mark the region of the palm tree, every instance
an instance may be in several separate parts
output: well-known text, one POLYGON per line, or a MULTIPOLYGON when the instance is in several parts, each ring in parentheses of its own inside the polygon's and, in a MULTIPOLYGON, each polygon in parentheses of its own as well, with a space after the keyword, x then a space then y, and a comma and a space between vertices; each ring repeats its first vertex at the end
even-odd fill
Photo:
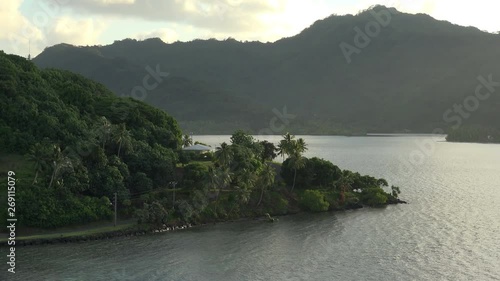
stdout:
POLYGON ((291 191, 293 191, 295 186, 296 180, 297 170, 300 169, 304 168, 306 164, 306 158, 302 157, 303 156, 298 153, 295 154, 293 154, 290 158, 289 157, 291 166, 294 171, 293 185, 292 186, 291 191))
POLYGON ((342 205, 345 201, 345 192, 349 189, 350 189, 353 182, 353 180, 352 173, 349 171, 343 171, 341 178, 337 181, 337 186, 339 187, 340 191, 340 198, 339 200, 342 205))
POLYGON ((248 200, 251 193, 251 191, 255 186, 258 180, 257 174, 246 168, 243 168, 238 170, 236 175, 235 176, 236 180, 235 180, 237 184, 236 184, 235 188, 239 191, 240 199, 240 201, 244 203, 248 203, 248 200))
POLYGON ((110 137, 112 129, 111 123, 107 120, 107 118, 103 116, 102 118, 101 116, 101 125, 98 129, 98 135, 101 140, 103 150, 104 150, 106 142, 110 137))
POLYGON ((287 132, 287 133, 283 135, 283 140, 280 141, 278 145, 278 155, 280 155, 283 157, 283 161, 285 159, 285 155, 288 156, 289 156, 292 154, 292 150, 293 144, 295 140, 295 136, 294 136, 287 132))
POLYGON ((55 180, 60 176, 60 172, 64 169, 67 168, 71 168, 73 167, 71 159, 63 154, 61 151, 60 147, 58 145, 54 145, 54 151, 52 157, 52 166, 53 170, 50 182, 48 187, 50 188, 55 180))
POLYGON ((223 167, 229 167, 233 157, 233 151, 231 150, 231 146, 224 142, 219 145, 221 146, 216 148, 215 156, 216 162, 220 164, 223 167))
POLYGON ((307 149, 307 145, 305 142, 303 138, 299 138, 295 142, 291 142, 293 143, 293 152, 291 153, 297 153, 301 154, 305 152, 308 148, 307 149))
POLYGON ((231 180, 231 174, 228 168, 215 168, 211 167, 209 171, 208 181, 208 185, 210 189, 215 189, 217 190, 216 201, 218 200, 221 190, 229 184, 230 184, 231 180))
POLYGON ((288 155, 290 155, 291 166, 294 170, 294 176, 292 188, 291 190, 293 191, 296 181, 297 170, 305 167, 306 163, 306 159, 302 155, 307 149, 307 145, 304 140, 305 139, 300 138, 296 140, 295 141, 292 137, 289 141, 288 146, 287 144, 288 155))
POLYGON ((115 139, 119 146, 118 149, 117 156, 120 157, 120 153, 121 151, 122 145, 129 146, 131 142, 131 136, 130 131, 126 129, 126 125, 123 123, 116 128, 115 133, 115 139))
POLYGON ((276 170, 270 165, 272 164, 265 164, 263 169, 260 174, 259 181, 260 186, 261 184, 261 192, 259 200, 257 204, 258 207, 261 204, 263 197, 265 189, 266 189, 274 184, 276 174, 276 170))
POLYGON ((28 156, 29 160, 33 162, 34 163, 35 175, 32 185, 33 185, 37 182, 37 178, 40 172, 46 167, 47 163, 47 159, 42 147, 39 143, 36 143, 30 150, 28 156))
POLYGON ((193 140, 190 135, 185 134, 184 136, 183 134, 182 141, 182 145, 183 147, 187 147, 193 145, 193 140))

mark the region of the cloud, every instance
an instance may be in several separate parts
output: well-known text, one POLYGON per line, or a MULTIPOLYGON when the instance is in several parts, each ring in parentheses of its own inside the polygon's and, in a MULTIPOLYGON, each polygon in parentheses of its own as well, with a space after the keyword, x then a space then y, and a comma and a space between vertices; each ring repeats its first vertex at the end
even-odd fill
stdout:
POLYGON ((265 25, 259 20, 259 15, 279 12, 286 0, 276 0, 272 1, 262 0, 80 0, 67 2, 68 6, 81 13, 107 15, 127 16, 142 19, 146 21, 156 21, 168 23, 176 23, 185 24, 204 29, 210 29, 216 32, 236 32, 248 30, 264 29, 265 25))
POLYGON ((99 36, 107 28, 107 22, 102 20, 92 18, 82 19, 73 19, 67 16, 64 16, 57 19, 53 25, 45 33, 46 40, 45 40, 48 45, 52 45, 64 42, 75 45, 89 45, 98 44, 99 36))
POLYGON ((0 48, 6 52, 27 56, 29 45, 31 46, 31 55, 34 56, 41 52, 45 47, 63 42, 78 45, 97 44, 99 36, 106 28, 107 21, 94 17, 82 19, 74 19, 68 15, 65 9, 64 3, 71 0, 56 0, 32 2, 26 8, 31 12, 26 15, 21 12, 22 0, 10 0, 0 6, 0 25, 3 27, 0 31, 0 48))
POLYGON ((0 26, 3 26, 0 30, 0 46, 8 53, 14 53, 26 55, 28 54, 28 50, 29 40, 41 40, 43 37, 42 31, 27 20, 21 13, 19 9, 22 3, 22 0, 12 0, 10 1, 6 1, 0 5, 0 26))

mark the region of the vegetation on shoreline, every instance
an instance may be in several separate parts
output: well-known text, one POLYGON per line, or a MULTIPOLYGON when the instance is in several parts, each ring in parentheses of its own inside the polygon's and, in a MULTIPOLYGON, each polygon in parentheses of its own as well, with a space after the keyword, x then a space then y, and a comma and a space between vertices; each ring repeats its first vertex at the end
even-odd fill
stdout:
MULTIPOLYGON (((6 162, 0 166, 1 173, 15 169, 19 176, 16 185, 17 218, 20 226, 40 228, 54 228, 110 219, 113 213, 112 199, 116 193, 120 218, 136 218, 140 224, 155 228, 171 225, 198 224, 271 214, 276 215, 308 211, 314 212, 355 208, 363 206, 380 206, 398 202, 399 189, 395 186, 388 193, 382 189, 388 186, 387 181, 344 170, 323 159, 303 157, 308 145, 303 140, 287 133, 277 145, 266 141, 258 141, 244 131, 235 131, 229 144, 223 143, 215 151, 204 154, 187 153, 180 148, 192 144, 189 136, 182 136, 176 121, 166 113, 138 101, 116 97, 101 85, 69 72, 54 70, 39 70, 31 62, 19 57, 0 53, 0 100, 3 111, 0 120, 0 157, 6 162), (283 157, 283 165, 271 161, 277 157, 283 157)), ((1 210, 1 218, 6 219, 6 210, 1 210)))
POLYGON ((492 128, 488 128, 476 126, 474 127, 464 127, 453 130, 447 135, 446 140, 450 142, 465 142, 486 143, 500 143, 500 130, 492 128))
POLYGON ((243 131, 237 131, 232 135, 230 144, 222 143, 204 164, 198 161, 186 164, 181 170, 181 177, 175 203, 170 202, 172 196, 166 193, 162 196, 152 195, 144 196, 145 206, 139 213, 139 222, 158 227, 164 225, 190 223, 196 224, 237 219, 243 217, 262 217, 268 214, 281 215, 306 211, 317 212, 357 208, 364 206, 382 206, 392 203, 400 203, 398 196, 400 192, 398 187, 393 187, 389 193, 383 189, 389 185, 386 180, 365 176, 346 170, 342 170, 328 161, 314 157, 309 159, 302 155, 307 148, 305 141, 287 133, 277 146, 266 141, 259 141, 243 131), (276 156, 286 159, 282 165, 271 162, 276 156))

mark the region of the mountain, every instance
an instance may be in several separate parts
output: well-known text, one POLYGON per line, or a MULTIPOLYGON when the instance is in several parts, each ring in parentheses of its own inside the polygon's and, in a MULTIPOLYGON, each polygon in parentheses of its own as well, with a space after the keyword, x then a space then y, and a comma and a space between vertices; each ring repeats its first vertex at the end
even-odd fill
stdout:
MULTIPOLYGON (((459 113, 453 105, 468 102, 480 83, 477 77, 500 81, 500 35, 483 32, 473 27, 462 27, 421 14, 414 15, 399 12, 392 8, 377 6, 354 15, 332 16, 318 21, 295 36, 279 40, 273 43, 241 42, 231 39, 220 41, 213 39, 167 44, 156 38, 140 41, 127 39, 105 46, 79 47, 63 44, 48 48, 33 60, 38 66, 71 70, 102 83, 118 94, 130 95, 134 87, 143 85, 143 81, 148 73, 147 68, 170 74, 145 94, 145 102, 167 111, 178 119, 183 129, 200 133, 225 133, 239 127, 257 132, 263 128, 271 128, 270 123, 285 106, 288 113, 296 116, 286 126, 295 133, 325 134, 331 133, 396 132, 430 132, 434 129, 476 125, 498 128, 500 97, 493 94, 485 100, 478 100, 478 107, 465 115, 459 113), (352 51, 347 60, 345 53, 352 51)), ((272 131, 280 134, 283 126, 273 126, 272 131)))

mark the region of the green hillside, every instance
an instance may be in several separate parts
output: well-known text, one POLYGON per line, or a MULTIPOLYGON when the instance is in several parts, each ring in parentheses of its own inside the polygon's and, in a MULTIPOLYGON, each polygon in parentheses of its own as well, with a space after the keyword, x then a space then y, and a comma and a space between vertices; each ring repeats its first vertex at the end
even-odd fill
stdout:
MULTIPOLYGON (((181 132, 175 120, 164 112, 130 98, 126 99, 117 97, 102 85, 91 81, 79 75, 59 70, 40 70, 32 63, 23 58, 0 52, 0 154, 2 175, 13 170, 16 174, 16 216, 22 225, 41 227, 53 227, 111 218, 110 200, 117 191, 119 204, 125 207, 132 195, 156 187, 165 187, 173 177, 177 156, 176 150, 180 147, 181 132)), ((2 218, 6 215, 6 209, 2 209, 2 218)))

